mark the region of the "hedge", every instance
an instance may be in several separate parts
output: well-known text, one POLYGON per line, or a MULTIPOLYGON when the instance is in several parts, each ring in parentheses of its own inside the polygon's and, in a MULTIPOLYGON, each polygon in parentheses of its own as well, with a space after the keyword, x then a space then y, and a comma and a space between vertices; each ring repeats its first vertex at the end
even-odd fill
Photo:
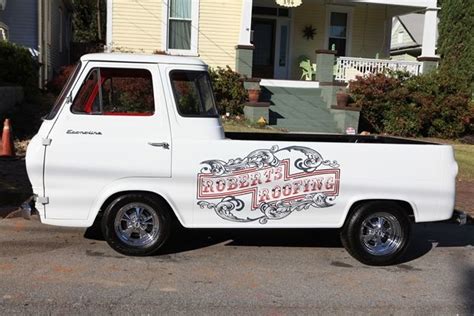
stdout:
POLYGON ((456 86, 450 78, 439 72, 410 77, 407 73, 399 73, 375 74, 360 76, 349 84, 349 91, 357 106, 361 106, 361 123, 360 128, 377 133, 386 133, 399 136, 410 137, 417 137, 422 136, 427 137, 456 138, 468 133, 472 132, 473 111, 474 107, 470 94, 466 90, 456 86))
POLYGON ((33 58, 27 49, 10 42, 0 41, 0 84, 5 85, 18 85, 24 87, 26 95, 35 90, 37 90, 38 84, 38 69, 39 71, 38 63, 33 58))

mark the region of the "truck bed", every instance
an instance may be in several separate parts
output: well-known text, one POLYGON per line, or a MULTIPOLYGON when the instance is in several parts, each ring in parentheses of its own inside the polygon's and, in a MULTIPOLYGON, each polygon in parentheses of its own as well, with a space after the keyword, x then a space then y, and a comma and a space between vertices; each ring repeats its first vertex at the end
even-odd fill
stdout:
POLYGON ((440 144, 434 143, 402 138, 384 136, 374 135, 369 135, 365 136, 359 135, 348 135, 326 134, 295 133, 258 133, 236 132, 226 132, 225 136, 230 139, 235 140, 275 141, 287 141, 310 142, 324 142, 347 143, 369 143, 392 144, 403 144, 426 145, 438 145, 440 144))

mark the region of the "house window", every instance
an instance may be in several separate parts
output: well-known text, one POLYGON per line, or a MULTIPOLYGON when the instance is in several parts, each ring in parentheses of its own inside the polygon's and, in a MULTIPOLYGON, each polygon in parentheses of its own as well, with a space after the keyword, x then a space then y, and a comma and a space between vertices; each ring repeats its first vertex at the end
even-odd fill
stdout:
POLYGON ((348 13, 342 12, 330 12, 329 39, 329 44, 328 49, 332 49, 334 46, 338 56, 346 56, 347 39, 348 29, 348 13))
POLYGON ((404 33, 403 35, 403 30, 400 30, 397 35, 397 44, 401 44, 403 43, 404 33))
POLYGON ((168 8, 167 41, 166 51, 175 51, 183 53, 197 53, 197 35, 199 0, 169 0, 167 8, 168 8))

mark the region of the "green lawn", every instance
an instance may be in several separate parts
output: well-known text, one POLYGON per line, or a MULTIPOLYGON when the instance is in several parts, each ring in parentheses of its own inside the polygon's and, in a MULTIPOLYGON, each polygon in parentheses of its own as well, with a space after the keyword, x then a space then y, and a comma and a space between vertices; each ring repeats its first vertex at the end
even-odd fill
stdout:
POLYGON ((474 182, 474 145, 454 144, 455 154, 457 162, 459 166, 459 170, 458 179, 465 181, 474 182))
POLYGON ((281 129, 277 129, 273 128, 267 126, 263 128, 258 127, 258 125, 245 120, 238 121, 234 120, 224 120, 223 123, 224 130, 227 132, 245 132, 254 133, 252 132, 259 133, 281 133, 282 131, 281 129))

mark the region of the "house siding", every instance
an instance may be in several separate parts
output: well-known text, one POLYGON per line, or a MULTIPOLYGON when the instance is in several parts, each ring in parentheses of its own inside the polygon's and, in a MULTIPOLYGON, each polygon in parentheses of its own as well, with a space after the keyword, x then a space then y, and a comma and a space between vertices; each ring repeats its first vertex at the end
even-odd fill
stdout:
MULTIPOLYGON (((166 22, 166 17, 163 17, 163 8, 164 2, 153 0, 140 0, 136 2, 131 2, 127 0, 114 0, 112 10, 113 17, 112 28, 112 46, 114 51, 153 53, 156 50, 162 50, 164 46, 162 35, 162 29, 166 22)), ((199 57, 212 67, 229 65, 233 68, 235 64, 235 47, 238 43, 240 31, 242 0, 199 0, 199 19, 198 50, 199 57)))
POLYGON ((314 62, 316 61, 315 49, 325 49, 324 45, 325 41, 325 23, 326 10, 324 5, 309 3, 304 2, 302 6, 292 9, 292 21, 293 19, 292 29, 290 37, 291 62, 291 79, 300 79, 301 75, 301 71, 299 67, 298 60, 301 56, 305 56, 309 58, 314 62), (313 40, 308 40, 303 37, 302 31, 306 25, 311 25, 317 30, 313 40))
POLYGON ((390 40, 386 34, 390 34, 385 30, 391 23, 391 16, 389 16, 385 6, 377 5, 359 5, 355 7, 353 15, 352 46, 351 56, 356 57, 375 58, 378 53, 380 57, 385 57, 386 49, 387 45, 390 40), (390 20, 390 24, 386 22, 390 20))
POLYGON ((62 0, 52 0, 51 15, 51 44, 49 48, 49 59, 52 71, 57 73, 59 71, 60 67, 69 63, 69 45, 66 39, 71 39, 71 34, 69 34, 71 30, 69 26, 70 16, 66 6, 64 5, 62 0), (61 20, 60 15, 60 7, 62 10, 62 33, 62 51, 60 51, 60 24, 61 20))
POLYGON ((7 1, 7 5, 4 11, 2 12, 1 21, 9 27, 9 41, 29 48, 38 49, 38 36, 37 27, 38 23, 37 8, 37 0, 17 0, 13 1, 7 1))
POLYGON ((200 0, 199 34, 198 47, 199 56, 212 67, 224 67, 228 65, 233 69, 235 65, 236 51, 235 47, 238 43, 240 31, 241 20, 242 0, 230 0, 226 1, 218 0, 200 0))
POLYGON ((395 29, 392 30, 391 43, 391 48, 404 47, 412 45, 416 45, 416 44, 411 37, 407 31, 400 22, 398 25, 395 29), (398 41, 398 34, 401 32, 403 34, 402 41, 400 44, 398 41))
POLYGON ((162 11, 163 1, 149 0, 139 0, 135 1, 123 0, 114 0, 112 8, 113 21, 112 22, 112 37, 113 35, 112 46, 114 51, 153 53, 151 52, 162 49, 162 25, 166 23, 166 19, 162 18, 162 11))

